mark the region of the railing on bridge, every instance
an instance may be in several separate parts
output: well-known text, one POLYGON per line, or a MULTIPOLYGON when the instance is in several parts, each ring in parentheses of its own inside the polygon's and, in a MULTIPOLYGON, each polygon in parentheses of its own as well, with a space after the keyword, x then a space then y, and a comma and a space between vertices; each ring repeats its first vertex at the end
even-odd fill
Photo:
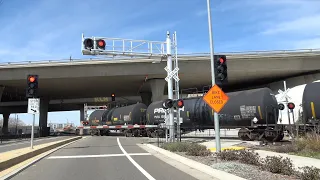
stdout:
MULTIPOLYGON (((320 49, 299 49, 295 50, 281 50, 259 51, 254 51, 232 52, 217 52, 217 54, 226 54, 226 55, 231 57, 235 56, 239 56, 239 58, 242 58, 243 56, 248 57, 259 57, 263 56, 268 57, 295 56, 299 56, 302 53, 307 53, 303 55, 320 55, 320 49)), ((113 57, 108 57, 104 58, 100 58, 80 59, 76 59, 68 58, 70 59, 52 60, 48 60, 30 61, 8 62, 4 62, 0 63, 0 68, 3 67, 13 66, 20 65, 24 66, 29 65, 56 64, 62 64, 77 63, 95 61, 116 60, 124 60, 122 61, 131 60, 144 60, 147 58, 133 58, 113 57)), ((202 59, 207 57, 211 54, 207 53, 193 53, 191 54, 178 54, 179 59, 180 58, 187 58, 189 57, 193 59, 202 59)))

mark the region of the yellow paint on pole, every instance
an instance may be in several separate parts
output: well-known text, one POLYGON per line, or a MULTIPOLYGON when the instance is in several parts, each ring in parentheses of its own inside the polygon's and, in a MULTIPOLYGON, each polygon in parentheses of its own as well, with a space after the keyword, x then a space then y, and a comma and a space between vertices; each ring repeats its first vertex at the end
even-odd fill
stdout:
MULTIPOLYGON (((228 150, 243 150, 247 148, 245 147, 236 146, 233 146, 229 147, 221 148, 221 151, 228 150)), ((215 152, 216 150, 216 148, 208 148, 210 151, 215 152)))

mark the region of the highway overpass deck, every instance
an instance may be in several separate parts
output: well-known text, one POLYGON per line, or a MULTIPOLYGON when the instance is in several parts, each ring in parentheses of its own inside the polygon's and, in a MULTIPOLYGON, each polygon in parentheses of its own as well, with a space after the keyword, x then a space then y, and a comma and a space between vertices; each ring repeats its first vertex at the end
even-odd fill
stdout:
MULTIPOLYGON (((112 93, 116 92, 118 96, 135 96, 139 94, 139 91, 150 91, 150 87, 143 87, 146 81, 152 79, 163 79, 167 76, 164 68, 166 64, 165 60, 141 58, 135 59, 127 59, 126 58, 113 60, 103 59, 95 59, 56 61, 48 61, 24 63, 20 62, 0 65, 0 85, 5 87, 1 101, 11 101, 23 99, 25 95, 26 79, 26 74, 38 74, 40 79, 39 87, 41 96, 49 96, 54 99, 69 98, 77 98, 92 97, 107 96, 112 93)), ((320 50, 302 50, 300 51, 276 51, 256 52, 226 53, 228 60, 229 82, 225 90, 262 85, 290 77, 297 76, 306 73, 311 73, 320 69, 320 64, 318 60, 320 57, 320 50)), ((191 55, 179 55, 180 79, 180 85, 181 89, 193 87, 200 88, 211 83, 210 62, 210 58, 209 54, 193 54, 191 55)))

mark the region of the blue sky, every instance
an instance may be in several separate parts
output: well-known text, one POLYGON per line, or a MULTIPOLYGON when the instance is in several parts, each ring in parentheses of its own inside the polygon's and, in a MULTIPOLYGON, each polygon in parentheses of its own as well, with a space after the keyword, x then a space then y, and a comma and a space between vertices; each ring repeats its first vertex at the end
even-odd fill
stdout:
MULTIPOLYGON (((35 60, 62 59, 68 59, 70 55, 74 58, 88 58, 81 55, 81 33, 90 36, 99 36, 154 40, 165 41, 166 31, 177 31, 179 48, 179 53, 188 53, 209 52, 208 27, 206 5, 206 0, 97 0, 93 1, 83 0, 30 0, 26 1, 18 0, 3 0, 0 6, 0 62, 6 62, 35 60)), ((257 1, 251 0, 211 0, 215 52, 225 52, 242 51, 320 48, 320 1, 316 0, 261 0, 257 1)), ((48 121, 54 122, 59 121, 79 122, 79 111, 60 113, 49 113, 48 121)), ((31 115, 20 115, 26 122, 30 124, 31 115)))

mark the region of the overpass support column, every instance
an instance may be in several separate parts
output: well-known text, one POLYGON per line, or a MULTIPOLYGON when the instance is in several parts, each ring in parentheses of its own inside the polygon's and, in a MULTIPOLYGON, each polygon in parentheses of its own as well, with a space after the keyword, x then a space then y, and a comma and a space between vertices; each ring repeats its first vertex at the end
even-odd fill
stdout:
POLYGON ((2 97, 4 90, 5 87, 4 86, 0 86, 0 103, 2 98, 2 97))
POLYGON ((2 133, 4 134, 8 133, 8 129, 9 119, 10 113, 5 113, 3 114, 3 118, 2 133))
POLYGON ((141 95, 142 103, 143 103, 148 106, 151 104, 152 100, 152 93, 150 92, 141 92, 140 95, 141 95))
POLYGON ((84 111, 84 106, 80 107, 80 122, 85 120, 84 111))
POLYGON ((49 133, 47 129, 48 129, 47 126, 48 109, 49 103, 49 99, 47 98, 41 98, 40 101, 40 108, 39 123, 40 133, 40 137, 45 137, 49 135, 48 133, 49 133))
POLYGON ((164 92, 164 90, 166 83, 165 79, 150 79, 152 80, 148 80, 150 84, 152 95, 152 102, 157 101, 163 100, 164 92))

